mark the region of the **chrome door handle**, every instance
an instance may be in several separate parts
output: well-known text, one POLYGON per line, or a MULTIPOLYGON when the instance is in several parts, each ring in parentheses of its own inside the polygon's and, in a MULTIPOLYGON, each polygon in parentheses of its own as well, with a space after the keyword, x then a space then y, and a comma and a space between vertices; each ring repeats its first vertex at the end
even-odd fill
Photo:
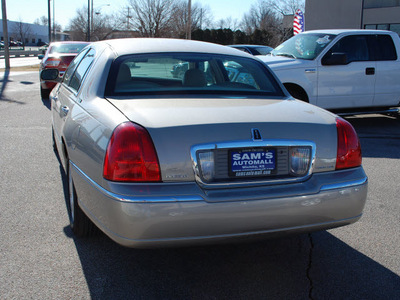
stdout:
POLYGON ((69 108, 68 107, 64 105, 64 106, 61 107, 61 111, 65 117, 69 112, 69 108))

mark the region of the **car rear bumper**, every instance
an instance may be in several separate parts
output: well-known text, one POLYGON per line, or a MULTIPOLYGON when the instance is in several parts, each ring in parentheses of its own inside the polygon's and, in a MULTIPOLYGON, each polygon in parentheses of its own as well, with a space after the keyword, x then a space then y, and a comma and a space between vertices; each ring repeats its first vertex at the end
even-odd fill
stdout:
POLYGON ((314 174, 311 181, 295 187, 305 190, 294 196, 289 187, 282 189, 289 191, 288 196, 283 193, 279 196, 269 187, 254 187, 249 190, 241 191, 239 188, 231 199, 225 197, 213 198, 199 188, 196 183, 170 184, 164 183, 165 189, 159 184, 142 186, 137 195, 128 194, 124 186, 119 188, 119 193, 111 192, 102 188, 89 178, 73 164, 72 170, 75 184, 78 192, 79 204, 92 221, 112 239, 122 245, 130 247, 146 247, 208 243, 230 240, 274 236, 292 233, 322 230, 350 224, 355 222, 361 217, 367 195, 368 181, 363 169, 359 168, 338 172, 314 174), (174 195, 167 192, 174 189, 174 195), (308 194, 308 186, 312 187, 308 194))

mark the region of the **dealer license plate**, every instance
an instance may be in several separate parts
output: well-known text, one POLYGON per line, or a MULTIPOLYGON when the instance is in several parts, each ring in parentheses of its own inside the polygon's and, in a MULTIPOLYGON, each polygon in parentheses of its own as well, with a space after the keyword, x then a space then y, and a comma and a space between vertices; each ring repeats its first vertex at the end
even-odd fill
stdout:
POLYGON ((254 177, 265 176, 274 174, 276 167, 276 149, 256 148, 258 149, 235 149, 229 151, 229 177, 254 177))

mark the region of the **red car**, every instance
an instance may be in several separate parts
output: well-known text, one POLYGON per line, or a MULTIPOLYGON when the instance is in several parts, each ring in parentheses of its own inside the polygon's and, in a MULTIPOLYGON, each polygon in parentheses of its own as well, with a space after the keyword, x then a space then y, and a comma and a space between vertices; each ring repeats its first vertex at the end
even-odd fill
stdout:
MULTIPOLYGON (((44 69, 53 68, 57 68, 59 71, 59 76, 62 77, 65 71, 71 62, 75 57, 89 42, 85 42, 81 41, 78 42, 74 41, 69 41, 67 42, 57 42, 51 43, 42 59, 40 66, 39 72, 41 73, 44 69)), ((40 80, 40 86, 41 94, 42 98, 48 98, 51 91, 57 83, 56 81, 48 81, 40 80)))

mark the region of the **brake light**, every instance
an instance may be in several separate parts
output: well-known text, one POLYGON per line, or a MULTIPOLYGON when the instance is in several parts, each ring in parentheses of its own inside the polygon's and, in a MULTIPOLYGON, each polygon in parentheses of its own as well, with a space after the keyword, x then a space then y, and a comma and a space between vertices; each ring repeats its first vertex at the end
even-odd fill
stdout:
POLYGON ((61 63, 61 59, 57 58, 48 58, 45 63, 45 66, 48 67, 56 67, 61 63))
POLYGON ((338 140, 337 152, 336 169, 342 169, 360 166, 362 162, 361 147, 357 134, 355 130, 351 124, 345 120, 341 118, 337 118, 336 121, 338 140))
POLYGON ((114 131, 108 145, 105 157, 103 172, 103 177, 108 180, 114 181, 135 182, 156 182, 161 181, 160 169, 154 145, 148 132, 142 127, 136 124, 130 122, 126 122, 119 125, 114 131))

